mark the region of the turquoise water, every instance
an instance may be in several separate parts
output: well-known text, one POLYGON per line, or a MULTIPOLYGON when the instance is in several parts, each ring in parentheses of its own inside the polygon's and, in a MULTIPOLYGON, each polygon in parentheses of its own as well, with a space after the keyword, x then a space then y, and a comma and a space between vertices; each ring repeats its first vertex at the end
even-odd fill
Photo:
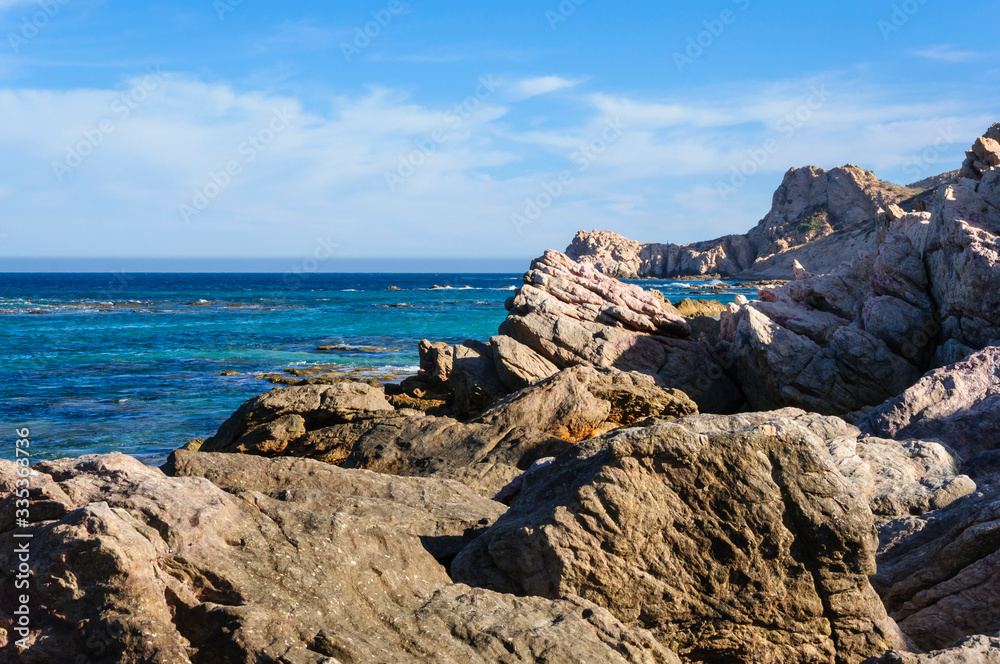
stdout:
MULTIPOLYGON (((480 274, 416 275, 316 274, 297 282, 275 274, 128 274, 0 274, 0 419, 8 430, 0 432, 0 458, 13 458, 14 428, 31 428, 35 460, 121 450, 154 465, 190 439, 210 436, 243 401, 274 386, 256 375, 332 363, 344 368, 415 373, 418 362, 416 346, 421 338, 456 343, 469 338, 488 339, 507 315, 503 304, 521 282, 521 275, 480 274), (317 349, 330 344, 345 347, 331 352, 317 349)), ((692 283, 642 282, 644 286, 660 288, 673 300, 687 296, 692 283)))

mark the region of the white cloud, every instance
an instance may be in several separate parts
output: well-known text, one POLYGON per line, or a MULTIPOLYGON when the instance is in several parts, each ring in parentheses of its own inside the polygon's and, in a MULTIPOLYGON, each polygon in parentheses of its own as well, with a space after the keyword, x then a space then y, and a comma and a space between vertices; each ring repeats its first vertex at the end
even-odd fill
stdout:
MULTIPOLYGON (((517 102, 499 92, 461 115, 449 115, 449 104, 431 108, 399 90, 376 87, 362 95, 330 98, 324 108, 294 98, 204 82, 193 77, 164 74, 162 82, 122 118, 122 98, 141 85, 141 78, 115 90, 0 90, 0 150, 0 190, 18 192, 5 198, 0 221, 8 235, 6 255, 99 255, 306 256, 321 238, 334 237, 345 256, 535 256, 547 247, 564 248, 579 228, 608 228, 647 241, 692 241, 745 230, 765 214, 773 191, 787 167, 814 164, 829 167, 853 161, 885 177, 906 178, 908 163, 949 135, 948 143, 920 167, 939 173, 959 166, 963 150, 994 120, 995 99, 961 99, 921 93, 922 103, 907 104, 905 90, 863 90, 834 76, 826 83, 828 101, 808 107, 820 81, 802 80, 692 95, 688 101, 645 99, 601 93, 575 96, 576 113, 556 113, 539 122, 534 106, 530 121, 516 122, 517 102), (518 234, 510 220, 562 170, 570 170, 574 180, 537 222, 518 234), (235 160, 240 171, 203 212, 185 224, 179 210, 235 160), (731 199, 722 202, 715 187, 772 140, 778 146, 731 199), (113 128, 60 184, 52 168, 101 128, 102 118, 113 128), (247 139, 266 131, 277 110, 296 116, 248 161, 247 139), (582 169, 573 154, 588 145, 599 145, 609 123, 622 122, 626 128, 582 169), (400 162, 420 163, 391 192, 385 173, 400 173, 400 162), (781 122, 805 109, 809 115, 789 136, 781 122)), ((551 90, 572 88, 569 80, 550 76, 518 89, 551 90)))

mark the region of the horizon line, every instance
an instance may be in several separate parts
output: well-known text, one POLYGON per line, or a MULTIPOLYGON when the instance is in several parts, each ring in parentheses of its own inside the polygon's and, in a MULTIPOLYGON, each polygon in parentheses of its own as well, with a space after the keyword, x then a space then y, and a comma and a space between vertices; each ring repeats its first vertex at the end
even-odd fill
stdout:
POLYGON ((478 274, 498 273, 502 274, 523 273, 535 258, 485 257, 454 258, 372 257, 338 258, 319 261, 309 258, 168 257, 126 258, 122 257, 9 257, 0 259, 0 274, 84 274, 88 273, 207 274, 478 274))

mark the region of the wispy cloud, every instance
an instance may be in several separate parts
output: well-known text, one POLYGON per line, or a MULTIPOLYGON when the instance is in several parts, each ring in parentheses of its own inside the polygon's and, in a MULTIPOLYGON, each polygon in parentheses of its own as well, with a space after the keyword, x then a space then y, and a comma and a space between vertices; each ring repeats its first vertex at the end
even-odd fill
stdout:
POLYGON ((516 100, 523 100, 561 90, 573 88, 586 79, 569 79, 554 75, 518 80, 513 86, 510 93, 516 100))
POLYGON ((926 59, 950 63, 961 63, 984 59, 990 55, 989 53, 969 50, 963 50, 955 48, 954 46, 942 44, 930 46, 926 48, 913 50, 913 54, 926 59))

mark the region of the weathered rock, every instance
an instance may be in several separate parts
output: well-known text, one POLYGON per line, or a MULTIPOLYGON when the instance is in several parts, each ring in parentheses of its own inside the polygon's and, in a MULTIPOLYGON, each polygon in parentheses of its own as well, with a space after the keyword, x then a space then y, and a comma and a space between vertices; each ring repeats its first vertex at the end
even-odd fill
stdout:
POLYGON ((921 649, 928 650, 946 648, 961 637, 979 634, 996 634, 1000 621, 1000 486, 994 486, 956 501, 944 509, 921 516, 904 518, 880 526, 881 545, 878 560, 878 571, 871 581, 900 627, 921 649))
MULTIPOLYGON (((171 478, 120 454, 41 464, 32 480, 34 498, 47 508, 32 511, 32 524, 19 532, 31 534, 33 615, 28 649, 20 653, 13 643, 0 644, 0 662, 35 664, 71 661, 70 655, 101 663, 283 662, 289 664, 451 662, 678 663, 676 657, 655 643, 647 632, 626 628, 602 609, 581 599, 515 598, 453 584, 416 536, 379 522, 393 496, 370 513, 359 503, 350 514, 318 512, 253 491, 225 492, 202 478, 171 478)), ((0 461, 0 564, 5 571, 14 567, 11 523, 15 465, 0 461)), ((0 609, 0 627, 11 629, 13 603, 5 600, 0 609)), ((14 577, 5 572, 0 582, 5 599, 14 595, 14 577)))
POLYGON ((974 636, 962 640, 951 648, 920 655, 896 651, 890 652, 869 660, 864 664, 1000 664, 1000 638, 992 638, 984 636, 974 636))
POLYGON ((557 366, 527 346, 516 341, 511 337, 501 335, 491 338, 491 345, 494 350, 494 359, 501 381, 511 390, 523 389, 541 378, 556 374, 560 370, 557 366))
MULTIPOLYGON (((637 286, 626 284, 600 274, 593 266, 575 263, 563 255, 550 251, 534 263, 511 306, 510 314, 501 327, 500 333, 539 356, 553 366, 562 368, 585 365, 602 368, 609 367, 659 376, 663 384, 684 391, 704 410, 711 412, 730 412, 743 404, 743 396, 714 360, 706 347, 688 337, 691 328, 674 309, 637 286)), ((509 342, 499 348, 497 359, 502 366, 508 357, 518 358, 525 355, 509 342)), ((518 360, 510 369, 500 368, 501 377, 512 374, 523 380, 528 362, 518 360)), ((548 377, 537 374, 532 381, 548 377)))
MULTIPOLYGON (((235 444, 221 449, 231 452, 314 459, 346 468, 409 476, 439 475, 469 483, 477 492, 491 497, 538 459, 559 454, 571 444, 647 418, 671 419, 697 413, 697 406, 683 392, 664 388, 654 376, 581 366, 568 369, 501 400, 472 420, 463 422, 447 417, 437 417, 413 410, 372 411, 369 415, 307 431, 285 425, 289 422, 299 423, 317 420, 313 415, 288 413, 241 436, 235 444)), ((246 404, 222 429, 233 428, 232 422, 262 417, 258 397, 246 404)), ((286 405, 303 403, 284 395, 269 394, 286 405)), ((474 363, 491 360, 484 347, 474 363)), ((459 360, 451 377, 467 370, 459 360)), ((210 452, 220 449, 204 444, 199 451, 210 452)))
POLYGON ((902 648, 904 642, 868 582, 877 544, 871 514, 860 495, 836 470, 823 442, 793 422, 784 419, 735 433, 694 434, 682 422, 626 430, 581 444, 524 480, 523 494, 499 521, 457 557, 452 568, 455 579, 502 592, 551 598, 574 593, 605 607, 626 624, 645 627, 689 662, 855 662, 893 647, 902 648))
POLYGON ((745 413, 724 417, 709 415, 688 416, 679 421, 685 428, 695 433, 715 433, 736 432, 746 428, 762 426, 780 419, 788 420, 806 429, 825 443, 838 470, 867 500, 874 515, 880 520, 920 514, 943 507, 976 490, 976 482, 959 471, 959 464, 951 450, 935 442, 886 440, 863 436, 860 429, 836 417, 807 413, 797 408, 787 408, 776 411, 745 413))
POLYGON ((770 410, 788 406, 795 406, 823 414, 842 415, 882 402, 906 389, 918 378, 920 372, 902 357, 895 355, 883 341, 854 326, 832 327, 824 321, 826 314, 814 316, 803 306, 799 307, 802 334, 783 326, 752 305, 745 305, 724 314, 722 329, 722 349, 732 360, 733 370, 741 383, 751 407, 758 410, 770 410))
POLYGON ((888 438, 913 438, 939 440, 958 452, 962 459, 966 460, 983 451, 1000 449, 1000 345, 993 345, 971 355, 955 364, 929 372, 909 389, 875 409, 859 422, 860 428, 873 435, 888 438))
POLYGON ((315 385, 275 389, 248 401, 223 424, 217 433, 203 444, 201 450, 206 452, 235 451, 258 454, 280 454, 305 429, 311 429, 368 418, 394 411, 381 390, 368 385, 356 383, 343 383, 335 385, 315 385))
POLYGON ((992 126, 983 136, 976 141, 971 150, 967 152, 967 157, 960 171, 960 177, 979 180, 984 174, 992 168, 1000 165, 1000 122, 992 126))

